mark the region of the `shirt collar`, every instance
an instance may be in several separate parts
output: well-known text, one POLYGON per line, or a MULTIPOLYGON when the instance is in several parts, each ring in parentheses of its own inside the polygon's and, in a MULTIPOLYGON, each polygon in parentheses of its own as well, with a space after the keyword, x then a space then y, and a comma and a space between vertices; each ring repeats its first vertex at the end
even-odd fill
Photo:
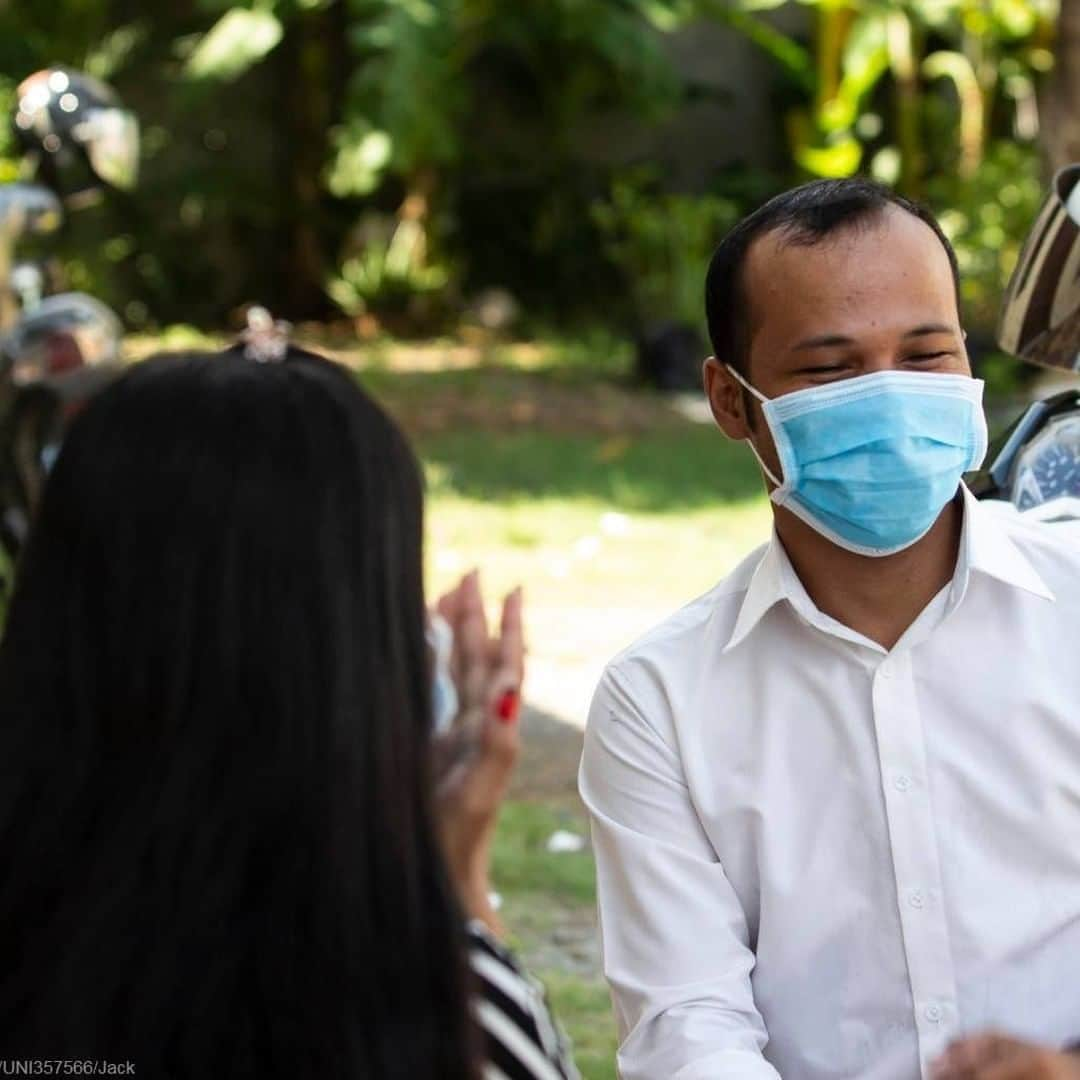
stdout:
POLYGON ((734 648, 746 638, 771 608, 788 597, 786 569, 795 574, 774 528, 772 537, 750 579, 732 634, 723 651, 726 652, 734 648))
POLYGON ((962 487, 965 514, 960 557, 954 582, 958 602, 966 591, 971 572, 977 572, 993 578, 1006 585, 1026 591, 1048 601, 1054 601, 1054 595, 1028 559, 1012 539, 1001 515, 1006 512, 989 509, 978 501, 967 488, 962 487))
MULTIPOLYGON (((954 609, 966 595, 972 572, 983 574, 1009 586, 1023 590, 1050 601, 1055 597, 1035 569, 1009 536, 1003 522, 994 512, 983 507, 963 485, 964 517, 959 556, 950 594, 949 610, 954 609)), ((826 619, 814 605, 794 570, 775 531, 751 577, 731 635, 723 651, 733 650, 751 633, 771 608, 785 600, 808 621, 817 622, 813 615, 826 619)))

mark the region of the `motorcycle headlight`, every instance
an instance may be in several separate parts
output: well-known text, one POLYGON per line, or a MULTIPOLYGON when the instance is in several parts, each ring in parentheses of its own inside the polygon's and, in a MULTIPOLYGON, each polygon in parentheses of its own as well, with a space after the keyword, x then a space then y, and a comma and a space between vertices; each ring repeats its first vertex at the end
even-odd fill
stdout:
POLYGON ((1016 462, 1010 500, 1022 511, 1029 511, 1063 498, 1080 499, 1080 414, 1068 413, 1052 419, 1020 453, 1016 462))

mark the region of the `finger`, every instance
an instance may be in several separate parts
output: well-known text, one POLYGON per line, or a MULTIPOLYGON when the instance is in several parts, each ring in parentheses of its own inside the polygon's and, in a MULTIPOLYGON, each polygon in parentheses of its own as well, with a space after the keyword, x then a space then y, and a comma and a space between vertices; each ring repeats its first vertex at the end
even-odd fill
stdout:
POLYGON ((486 692, 489 673, 489 642, 487 624, 480 587, 478 572, 474 571, 465 580, 462 591, 460 628, 462 669, 462 683, 460 688, 468 708, 482 708, 486 703, 486 692))
POLYGON ((462 578, 455 587, 439 597, 436 603, 436 610, 446 622, 452 632, 452 644, 449 665, 451 677, 460 696, 461 692, 463 667, 460 642, 460 627, 463 589, 466 578, 462 578))
POLYGON ((498 643, 497 665, 500 670, 509 673, 519 687, 523 680, 524 672, 524 656, 523 595, 522 590, 519 586, 504 599, 498 643))
POLYGON ((454 587, 440 596, 436 602, 436 609, 452 626, 456 624, 460 607, 460 600, 464 579, 463 577, 454 587))

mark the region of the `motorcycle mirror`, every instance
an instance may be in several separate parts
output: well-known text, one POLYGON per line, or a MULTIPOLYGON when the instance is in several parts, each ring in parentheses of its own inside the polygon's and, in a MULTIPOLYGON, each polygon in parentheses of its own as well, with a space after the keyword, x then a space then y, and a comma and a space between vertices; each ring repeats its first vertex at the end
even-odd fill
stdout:
POLYGON ((0 184, 0 233, 12 241, 26 234, 47 234, 59 228, 63 220, 63 208, 60 200, 55 193, 43 185, 27 183, 0 184))
POLYGON ((1007 288, 996 338, 1003 349, 1025 361, 1042 366, 1073 371, 1080 370, 1080 164, 1073 164, 1059 171, 1029 234, 1007 288))

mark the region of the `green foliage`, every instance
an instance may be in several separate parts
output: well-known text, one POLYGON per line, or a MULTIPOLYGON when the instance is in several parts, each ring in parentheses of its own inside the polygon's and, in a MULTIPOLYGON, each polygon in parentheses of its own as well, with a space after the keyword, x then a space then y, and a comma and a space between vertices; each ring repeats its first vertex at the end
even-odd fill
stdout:
POLYGON ((284 30, 281 22, 271 11, 236 7, 227 11, 199 41, 186 60, 186 73, 194 79, 208 78, 227 81, 237 78, 262 59, 280 43, 284 30))
POLYGON ((393 139, 384 131, 372 128, 363 118, 352 118, 348 124, 336 128, 332 134, 333 156, 326 172, 325 182, 331 194, 339 198, 368 196, 377 189, 393 156, 393 139))
POLYGON ((995 323, 1002 291, 1016 263, 1024 237, 1040 206, 1044 191, 1037 157, 1031 150, 1008 140, 994 141, 976 174, 968 179, 955 173, 939 175, 929 181, 927 194, 938 215, 943 228, 955 247, 962 276, 962 296, 968 321, 977 327, 992 328, 995 323))
POLYGON ((1001 294, 1040 199, 1037 82, 1052 60, 1049 50, 1058 0, 800 0, 812 19, 810 40, 781 32, 761 19, 761 10, 793 5, 782 0, 704 0, 703 8, 737 29, 774 59, 795 98, 785 118, 792 162, 810 176, 840 177, 866 171, 907 194, 927 200, 938 211, 957 248, 964 277, 964 298, 970 324, 986 333, 994 326, 1001 294))
POLYGON ((392 152, 388 160, 402 174, 453 162, 460 149, 459 122, 467 106, 467 90, 460 75, 471 44, 459 36, 466 5, 460 0, 447 0, 439 4, 426 0, 352 0, 350 7, 355 19, 350 40, 359 61, 351 84, 349 110, 354 117, 363 117, 388 135, 392 152))
MULTIPOLYGON (((884 0, 800 0, 813 13, 813 39, 808 44, 770 28, 746 10, 781 5, 750 0, 730 5, 722 0, 705 0, 705 6, 767 51, 804 99, 789 112, 787 122, 793 160, 810 175, 834 177, 852 175, 863 167, 867 151, 877 154, 875 172, 895 181, 910 194, 921 194, 926 177, 954 166, 970 177, 980 164, 992 134, 990 121, 1007 103, 1019 112, 1034 108, 1034 76, 1048 65, 1046 45, 1057 8, 1055 0, 913 0, 901 4, 884 0), (955 136, 940 143, 930 139, 925 114, 936 107, 930 96, 948 90, 955 136), (947 149, 958 144, 958 155, 947 149)), ((1019 135, 1026 122, 1020 114, 1015 122, 1019 135)))
POLYGON ((977 375, 985 381, 985 396, 992 409, 988 413, 991 439, 996 439, 1017 416, 1008 407, 1014 407, 1018 397, 1025 386, 1030 386, 1034 369, 1015 357, 996 352, 980 358, 977 368, 977 375))
POLYGON ((350 316, 401 312, 426 295, 437 294, 448 285, 451 276, 446 265, 429 262, 426 257, 426 238, 422 225, 413 219, 396 221, 369 217, 362 222, 363 246, 359 252, 345 259, 339 275, 331 279, 327 287, 330 296, 350 316))
POLYGON ((723 234, 738 220, 739 208, 732 200, 714 196, 689 196, 665 192, 648 173, 639 173, 616 179, 609 199, 594 205, 594 217, 605 237, 608 255, 623 273, 634 299, 639 318, 645 321, 677 319, 695 326, 703 322, 703 284, 709 260, 723 234))
MULTIPOLYGON (((176 321, 221 326, 239 306, 256 298, 292 319, 334 314, 430 320, 482 287, 508 287, 533 325, 583 318, 615 325, 631 307, 637 319, 700 319, 700 278, 713 244, 740 212, 799 176, 871 172, 945 211, 968 269, 972 319, 987 326, 1035 197, 1038 80, 1049 65, 1056 0, 595 0, 186 0, 123 16, 113 0, 58 0, 49 4, 0 4, 0 112, 8 112, 20 78, 51 62, 64 62, 111 81, 143 126, 142 179, 138 191, 74 216, 56 241, 70 285, 97 293, 137 328, 176 321), (591 146, 610 118, 646 131, 703 92, 676 68, 666 35, 692 31, 696 19, 718 22, 772 59, 787 140, 787 159, 739 193, 718 183, 701 199, 672 188, 660 164, 651 174, 591 146), (769 12, 798 6, 808 32, 787 33, 769 12), (1012 202, 994 198, 999 179, 1012 202)), ((8 124, 0 122, 0 182, 16 178, 19 165, 8 124)))
MULTIPOLYGON (((583 162, 578 135, 584 120, 611 107, 657 118, 678 99, 680 88, 657 31, 672 14, 674 5, 663 0, 527 0, 511 5, 484 0, 409 0, 350 0, 350 43, 356 66, 347 93, 348 124, 335 132, 335 154, 327 179, 337 196, 398 189, 424 200, 420 221, 427 251, 440 254, 457 237, 462 272, 471 282, 507 285, 524 294, 533 282, 564 282, 572 289, 580 261, 581 225, 588 224, 591 195, 582 187, 598 188, 607 180, 583 162)), ((357 278, 359 264, 343 262, 332 297, 353 303, 356 293, 339 282, 357 278)))
MULTIPOLYGON (((18 180, 20 171, 16 151, 14 134, 10 125, 0 123, 0 184, 18 180)), ((0 76, 0 116, 10 116, 15 106, 16 81, 0 76)))

